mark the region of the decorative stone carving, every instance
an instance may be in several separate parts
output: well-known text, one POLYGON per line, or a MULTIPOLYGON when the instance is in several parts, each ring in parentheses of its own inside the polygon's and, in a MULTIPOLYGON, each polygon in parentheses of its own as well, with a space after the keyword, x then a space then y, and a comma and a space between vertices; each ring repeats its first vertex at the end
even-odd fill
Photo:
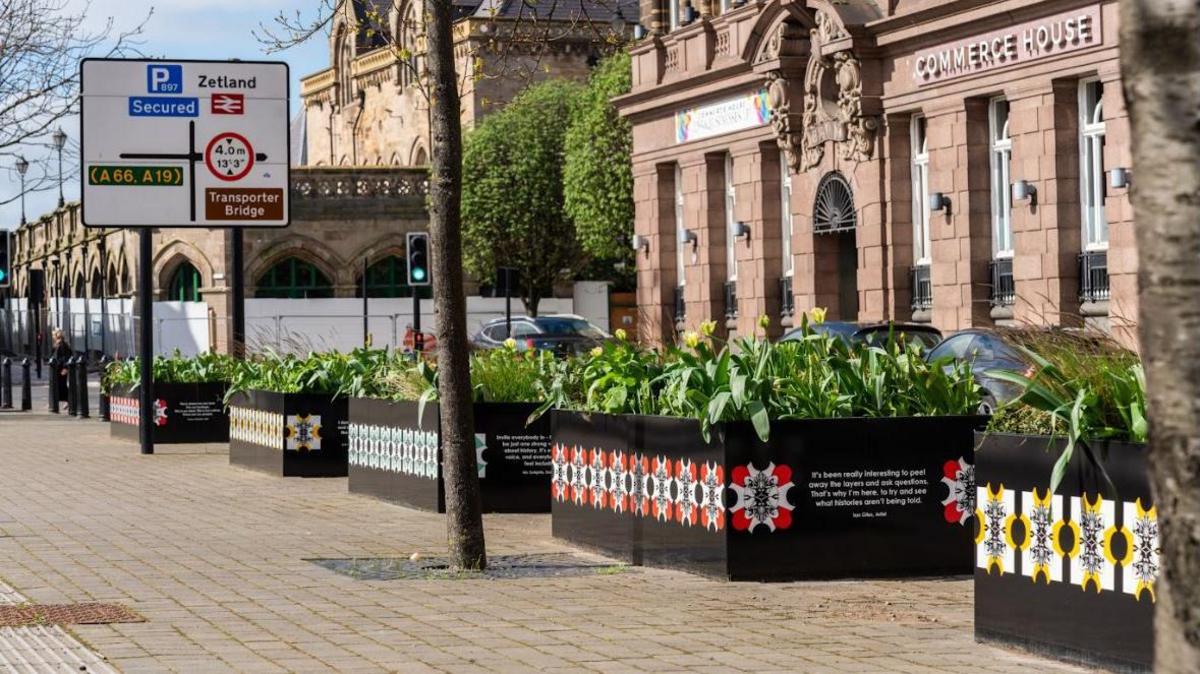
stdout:
POLYGON ((785 21, 778 24, 767 39, 754 62, 762 63, 789 56, 802 56, 808 53, 809 48, 807 31, 799 25, 785 21))
POLYGON ((815 13, 815 39, 822 44, 828 44, 836 40, 847 37, 848 35, 842 26, 832 19, 825 12, 819 11, 815 13))
POLYGON ((771 123, 779 146, 784 153, 789 166, 794 168, 801 164, 801 158, 798 153, 802 147, 803 133, 803 115, 792 110, 792 100, 789 81, 779 69, 767 72, 767 85, 768 101, 771 112, 771 123))
MULTIPOLYGON (((845 31, 821 11, 815 15, 817 27, 812 33, 815 44, 805 75, 802 143, 799 149, 785 147, 790 158, 795 157, 794 169, 798 171, 810 169, 820 163, 824 155, 826 143, 831 142, 840 145, 840 155, 843 159, 855 161, 869 160, 873 156, 875 138, 878 128, 878 119, 863 115, 861 64, 849 49, 828 54, 819 48, 833 39, 840 39, 846 36, 845 31)), ((793 135, 786 139, 780 136, 780 145, 795 143, 793 135)))

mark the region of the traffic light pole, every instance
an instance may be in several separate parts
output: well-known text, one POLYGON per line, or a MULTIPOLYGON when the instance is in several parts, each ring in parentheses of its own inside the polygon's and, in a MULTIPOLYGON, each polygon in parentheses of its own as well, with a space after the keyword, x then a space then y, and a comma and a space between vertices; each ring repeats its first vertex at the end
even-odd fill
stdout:
POLYGON ((414 340, 414 351, 418 353, 423 352, 423 334, 421 330, 420 300, 419 295, 419 288, 413 288, 413 318, 414 340))
POLYGON ((364 346, 369 346, 369 317, 368 280, 368 258, 364 256, 362 268, 362 300, 363 322, 363 342, 364 346))
POLYGON ((512 267, 504 267, 505 277, 505 311, 506 339, 512 337, 511 293, 512 275, 512 267))
POLYGON ((431 279, 429 273, 429 234, 424 232, 408 232, 406 239, 407 267, 408 282, 413 294, 413 350, 418 353, 423 351, 423 334, 421 330, 420 299, 419 293, 421 287, 427 287, 431 285, 431 279))

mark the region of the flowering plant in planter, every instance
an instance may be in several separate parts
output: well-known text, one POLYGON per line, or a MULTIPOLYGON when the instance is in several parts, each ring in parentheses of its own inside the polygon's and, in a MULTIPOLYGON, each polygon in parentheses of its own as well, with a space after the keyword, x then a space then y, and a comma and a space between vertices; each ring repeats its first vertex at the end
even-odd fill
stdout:
MULTIPOLYGON (((1122 348, 1106 337, 1057 331, 1028 331, 1017 334, 1018 346, 1034 365, 1027 373, 1000 370, 990 371, 990 375, 1022 386, 1022 395, 1000 411, 989 426, 989 431, 1027 433, 1065 437, 1067 443, 1052 469, 1050 491, 1057 491, 1076 448, 1082 446, 1091 459, 1088 441, 1111 440, 1145 443, 1148 433, 1144 372, 1136 354, 1122 348)), ((1104 474, 1103 465, 1093 461, 1104 474)))
MULTIPOLYGON (((760 439, 768 440, 771 420, 853 417, 972 415, 979 406, 980 392, 966 363, 926 362, 917 347, 892 338, 884 345, 849 344, 810 329, 807 316, 802 319, 803 339, 776 343, 752 335, 723 345, 714 338, 715 322, 704 322, 699 331, 684 333, 681 345, 655 353, 623 340, 610 341, 576 363, 560 366, 540 413, 552 407, 594 412, 658 415, 697 419, 706 440, 713 425, 730 421, 750 421, 760 439)), ((766 317, 759 324, 765 329, 766 317)))
POLYGON ((235 370, 226 400, 241 392, 258 389, 282 393, 303 393, 332 395, 336 397, 384 397, 389 385, 394 386, 400 374, 414 367, 409 357, 399 353, 386 350, 361 347, 347 353, 330 352, 310 353, 304 358, 289 354, 281 355, 273 352, 242 362, 235 370))
MULTIPOLYGON (((178 349, 171 357, 156 357, 153 362, 153 376, 156 383, 218 383, 231 381, 240 363, 229 355, 208 352, 192 357, 183 357, 178 349)), ((108 365, 101 377, 102 390, 107 393, 117 386, 137 387, 140 383, 141 366, 138 360, 115 361, 108 365)))

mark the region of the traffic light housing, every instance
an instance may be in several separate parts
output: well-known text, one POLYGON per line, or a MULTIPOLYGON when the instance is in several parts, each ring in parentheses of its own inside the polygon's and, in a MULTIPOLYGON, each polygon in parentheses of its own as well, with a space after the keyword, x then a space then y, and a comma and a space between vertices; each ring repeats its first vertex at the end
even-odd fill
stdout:
POLYGON ((11 287, 12 280, 11 249, 11 233, 5 230, 0 232, 0 288, 7 288, 11 287))
POLYGON ((430 243, 429 234, 425 232, 408 232, 407 237, 407 278, 409 286, 431 286, 430 254, 430 243))

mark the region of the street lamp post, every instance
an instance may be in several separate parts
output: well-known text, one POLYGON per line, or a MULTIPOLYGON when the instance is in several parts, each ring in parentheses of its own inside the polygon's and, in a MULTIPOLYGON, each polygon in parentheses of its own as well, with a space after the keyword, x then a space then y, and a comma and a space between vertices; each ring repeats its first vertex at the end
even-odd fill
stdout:
POLYGON ((20 177, 21 191, 21 225, 26 224, 25 197, 26 188, 25 177, 29 167, 29 162, 22 156, 18 156, 16 164, 16 168, 20 177))
POLYGON ((65 203, 63 191, 63 165, 62 161, 63 151, 67 138, 65 133, 60 126, 52 136, 53 143, 57 151, 59 180, 59 190, 58 207, 63 207, 65 203))

